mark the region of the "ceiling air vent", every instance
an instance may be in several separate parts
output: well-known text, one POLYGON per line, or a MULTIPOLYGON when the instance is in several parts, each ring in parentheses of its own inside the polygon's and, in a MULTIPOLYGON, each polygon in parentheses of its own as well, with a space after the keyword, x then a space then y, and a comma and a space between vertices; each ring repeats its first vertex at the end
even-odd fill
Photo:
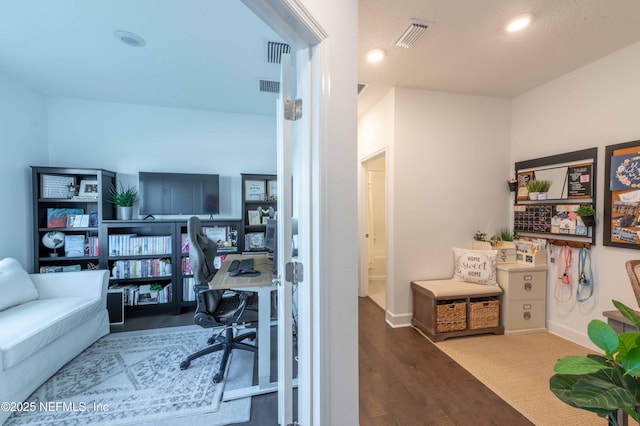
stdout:
POLYGON ((268 41, 266 47, 266 55, 265 55, 267 63, 281 64, 281 58, 282 54, 290 53, 291 50, 290 45, 283 43, 268 41))
POLYGON ((279 93, 279 81, 267 80, 263 79, 259 79, 258 82, 259 86, 259 90, 260 92, 271 93, 279 93))
POLYGON ((394 41, 394 45, 399 47, 408 48, 412 47, 416 42, 423 34, 433 23, 425 21, 420 21, 412 19, 395 42, 394 41))
POLYGON ((369 85, 365 83, 358 83, 358 89, 357 93, 358 95, 362 93, 366 88, 369 85))

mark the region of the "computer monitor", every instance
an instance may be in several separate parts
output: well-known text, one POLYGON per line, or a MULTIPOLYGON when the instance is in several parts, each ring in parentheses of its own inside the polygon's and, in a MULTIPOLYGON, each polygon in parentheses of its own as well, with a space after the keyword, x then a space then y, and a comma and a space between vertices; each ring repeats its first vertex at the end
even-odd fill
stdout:
POLYGON ((273 269, 275 273, 277 270, 278 257, 277 256, 277 219, 267 219, 266 223, 265 236, 265 240, 264 247, 270 251, 273 255, 273 269))

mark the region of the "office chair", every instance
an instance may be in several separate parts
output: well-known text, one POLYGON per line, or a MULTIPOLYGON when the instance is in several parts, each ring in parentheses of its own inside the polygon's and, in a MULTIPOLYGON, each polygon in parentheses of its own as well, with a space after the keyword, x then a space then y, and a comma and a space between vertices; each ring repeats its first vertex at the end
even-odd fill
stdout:
POLYGON ((224 351, 218 372, 213 376, 213 382, 218 383, 222 381, 231 350, 240 349, 257 353, 257 346, 243 343, 245 339, 256 339, 256 332, 250 332, 234 337, 234 327, 239 326, 256 327, 258 318, 258 311, 257 294, 248 292, 226 292, 222 290, 210 290, 208 284, 216 273, 214 262, 217 251, 217 244, 209 239, 203 232, 200 220, 196 217, 189 217, 187 224, 187 230, 189 241, 189 256, 195 282, 194 288, 197 295, 197 305, 194 320, 195 324, 205 328, 223 328, 220 332, 210 338, 207 343, 211 345, 187 357, 180 365, 181 370, 188 368, 192 360, 217 351, 224 351))

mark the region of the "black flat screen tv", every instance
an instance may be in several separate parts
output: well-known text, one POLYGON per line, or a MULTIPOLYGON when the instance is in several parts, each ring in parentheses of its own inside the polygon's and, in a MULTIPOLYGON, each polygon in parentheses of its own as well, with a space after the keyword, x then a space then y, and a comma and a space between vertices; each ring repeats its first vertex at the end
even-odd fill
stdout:
POLYGON ((139 172, 139 214, 144 215, 182 215, 219 214, 219 175, 212 174, 162 173, 154 172, 139 172))

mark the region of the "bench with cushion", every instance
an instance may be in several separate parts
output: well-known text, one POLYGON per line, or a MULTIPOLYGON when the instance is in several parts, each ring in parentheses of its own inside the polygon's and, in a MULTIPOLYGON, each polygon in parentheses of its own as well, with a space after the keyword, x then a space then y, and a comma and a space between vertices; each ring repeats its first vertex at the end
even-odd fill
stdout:
POLYGON ((413 313, 412 324, 427 335, 431 340, 436 342, 451 337, 490 333, 499 334, 504 334, 504 329, 501 325, 500 308, 502 289, 497 286, 450 280, 436 280, 414 281, 411 284, 413 295, 413 313))

